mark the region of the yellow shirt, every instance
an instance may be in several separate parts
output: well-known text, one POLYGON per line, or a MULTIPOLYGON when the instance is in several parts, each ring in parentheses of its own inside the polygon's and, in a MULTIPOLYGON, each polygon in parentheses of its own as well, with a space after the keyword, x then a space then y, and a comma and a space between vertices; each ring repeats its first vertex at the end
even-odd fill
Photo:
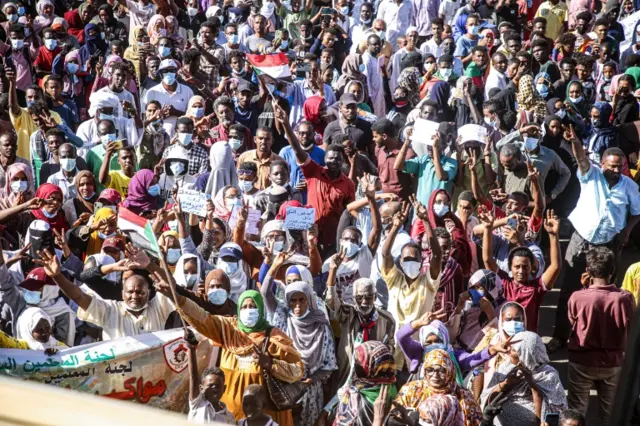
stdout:
POLYGON ((544 1, 539 7, 536 13, 535 17, 542 17, 547 20, 546 35, 549 38, 555 41, 562 31, 564 24, 568 18, 568 8, 566 4, 561 1, 556 5, 551 4, 549 1, 544 1))
MULTIPOLYGON (((414 320, 418 319, 424 314, 432 310, 434 299, 440 284, 441 273, 434 281, 431 277, 429 273, 419 275, 413 283, 409 285, 404 274, 398 267, 394 265, 391 270, 386 273, 382 267, 382 277, 386 283, 389 291, 388 300, 388 310, 396 322, 396 329, 414 320)), ((404 362, 404 357, 400 348, 397 344, 394 356, 397 368, 401 368, 404 362)))
MULTIPOLYGON (((32 134, 40 129, 32 119, 26 108, 20 108, 20 113, 18 116, 14 116, 9 109, 11 122, 14 127, 18 137, 17 156, 31 161, 30 144, 30 137, 32 134)), ((62 122, 61 118, 55 111, 48 111, 54 120, 58 124, 62 122)))
POLYGON ((23 349, 28 350, 29 348, 28 343, 24 340, 20 340, 10 336, 4 332, 0 330, 0 348, 23 349))
POLYGON ((130 182, 132 178, 128 177, 120 170, 113 170, 109 172, 110 179, 110 183, 105 187, 117 190, 121 195, 123 199, 128 195, 128 187, 130 182))
POLYGON ((640 301, 640 262, 632 264, 628 269, 624 277, 622 285, 622 289, 626 290, 633 294, 637 306, 640 301))

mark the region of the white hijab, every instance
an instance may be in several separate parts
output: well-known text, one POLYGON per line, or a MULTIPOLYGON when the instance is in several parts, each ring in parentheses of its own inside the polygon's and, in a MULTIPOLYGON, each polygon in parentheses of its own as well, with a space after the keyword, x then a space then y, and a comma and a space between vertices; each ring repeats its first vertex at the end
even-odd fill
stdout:
MULTIPOLYGON (((52 348, 58 346, 58 341, 51 335, 46 343, 43 344, 35 339, 32 334, 33 330, 41 319, 45 319, 51 327, 53 327, 52 320, 43 309, 35 307, 25 309, 17 321, 17 339, 26 341, 30 349, 35 350, 44 350, 48 348, 52 348)), ((53 286, 44 286, 48 288, 53 286)))
POLYGON ((205 192, 213 197, 217 194, 220 189, 230 185, 237 186, 238 179, 232 150, 227 141, 221 141, 213 144, 210 150, 210 160, 211 172, 207 183, 205 192))
POLYGON ((184 262, 191 259, 195 259, 197 264, 197 275, 198 279, 196 283, 202 280, 202 266, 199 257, 193 254, 183 254, 178 260, 175 266, 175 271, 173 275, 177 285, 187 288, 191 287, 187 284, 186 275, 184 272, 184 262))
MULTIPOLYGON (((237 303, 239 297, 243 292, 247 290, 247 283, 248 279, 245 271, 245 267, 244 263, 241 258, 238 262, 238 267, 235 273, 228 275, 230 282, 230 291, 229 298, 235 303, 237 303)), ((238 244, 231 242, 227 242, 220 247, 220 252, 223 248, 227 247, 238 250, 242 253, 242 248, 238 244)))

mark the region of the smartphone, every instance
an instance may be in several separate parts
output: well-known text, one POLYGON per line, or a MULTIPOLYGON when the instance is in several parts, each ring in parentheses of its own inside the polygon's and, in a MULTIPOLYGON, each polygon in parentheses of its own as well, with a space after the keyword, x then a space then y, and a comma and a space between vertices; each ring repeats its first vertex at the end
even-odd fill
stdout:
POLYGON ((116 140, 113 142, 114 144, 115 149, 119 149, 118 150, 124 147, 124 145, 125 145, 123 140, 116 140))
POLYGON ((550 426, 558 426, 559 422, 559 413, 547 413, 544 420, 547 425, 550 426))
POLYGON ((508 218, 507 222, 507 226, 515 230, 517 229, 518 225, 518 220, 514 218, 508 218))
POLYGON ((324 16, 332 16, 334 15, 334 11, 333 8, 327 7, 323 7, 321 10, 321 14, 324 16))

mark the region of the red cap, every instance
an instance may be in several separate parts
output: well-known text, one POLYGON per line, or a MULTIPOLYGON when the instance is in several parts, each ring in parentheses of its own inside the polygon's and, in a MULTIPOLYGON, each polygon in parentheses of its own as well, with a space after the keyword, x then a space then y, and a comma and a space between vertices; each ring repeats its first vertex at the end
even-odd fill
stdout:
POLYGON ((55 281, 45 273, 44 267, 38 267, 29 272, 24 281, 19 285, 27 290, 36 291, 41 290, 44 285, 56 285, 55 281))

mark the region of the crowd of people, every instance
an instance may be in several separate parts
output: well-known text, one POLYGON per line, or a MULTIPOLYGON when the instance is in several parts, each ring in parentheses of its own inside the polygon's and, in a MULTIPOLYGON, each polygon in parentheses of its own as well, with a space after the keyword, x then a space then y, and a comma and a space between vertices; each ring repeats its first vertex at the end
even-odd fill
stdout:
POLYGON ((584 425, 591 389, 597 389, 599 424, 608 425, 635 308, 640 298, 640 261, 621 271, 621 253, 626 246, 637 259, 640 223, 640 24, 635 24, 629 41, 621 21, 636 14, 634 1, 492 0, 185 0, 16 0, 2 2, 0 31, 0 347, 44 351, 50 356, 67 347, 183 327, 189 352, 189 420, 254 426, 483 425, 584 425), (118 221, 124 210, 149 221, 160 251, 145 251, 118 221), (545 344, 538 333, 543 299, 554 286, 561 288, 552 339, 545 344), (221 349, 217 367, 198 372, 194 329, 221 349), (186 210, 180 198, 198 191, 208 199, 204 216, 186 210), (565 346, 568 351, 568 377, 564 382, 548 357, 565 346), (287 217, 313 207, 314 225, 295 230, 287 217), (264 66, 266 55, 287 63, 281 79, 264 66))

